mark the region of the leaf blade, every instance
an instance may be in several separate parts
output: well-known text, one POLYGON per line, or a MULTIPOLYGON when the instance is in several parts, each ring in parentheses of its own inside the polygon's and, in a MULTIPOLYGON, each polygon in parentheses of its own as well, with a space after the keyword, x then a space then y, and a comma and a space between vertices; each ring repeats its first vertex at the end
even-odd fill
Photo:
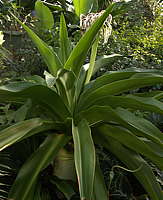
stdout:
POLYGON ((38 17, 41 29, 44 30, 44 31, 49 29, 49 30, 53 28, 54 24, 54 21, 53 16, 50 10, 47 6, 45 6, 43 2, 39 1, 36 1, 35 5, 35 9, 37 17, 38 17))
POLYGON ((70 137, 66 136, 62 134, 57 135, 53 134, 53 135, 48 136, 43 143, 31 156, 23 165, 20 171, 19 172, 17 177, 9 193, 9 198, 14 198, 12 199, 19 200, 21 196, 21 200, 29 200, 29 195, 32 196, 35 194, 31 194, 32 190, 34 191, 35 184, 37 180, 37 178, 41 170, 45 168, 55 157, 59 150, 69 141, 70 137))
MULTIPOLYGON (((141 169, 133 173, 140 182, 144 188, 148 193, 152 200, 159 200, 163 198, 163 195, 160 187, 150 167, 146 162, 146 161, 141 158, 137 153, 126 148, 118 142, 111 138, 110 137, 103 137, 103 139, 96 134, 97 138, 96 139, 98 143, 100 143, 99 142, 115 155, 130 169, 133 170, 140 168, 141 169)), ((100 133, 104 136, 106 134, 105 133, 101 131, 100 133)))
POLYGON ((82 120, 76 127, 73 122, 72 127, 72 131, 74 143, 74 151, 75 165, 78 179, 80 195, 81 199, 90 199, 92 198, 93 190, 94 179, 95 169, 95 151, 94 146, 89 127, 86 121, 87 120, 82 120), (84 156, 87 154, 89 156, 84 156))
POLYGON ((41 39, 27 26, 23 23, 11 13, 12 15, 25 30, 28 34, 31 39, 38 49, 40 53, 46 64, 47 65, 50 72, 51 73, 55 76, 57 75, 57 71, 61 68, 62 68, 62 64, 56 53, 53 51, 51 47, 50 47, 41 39))
POLYGON ((64 66, 64 68, 69 69, 71 69, 78 77, 81 68, 86 58, 88 50, 89 50, 92 44, 94 39, 101 27, 102 27, 103 23, 107 17, 110 13, 114 5, 115 4, 111 4, 106 10, 104 14, 98 19, 96 21, 90 28, 82 37, 71 53, 67 61, 64 66))
POLYGON ((23 137, 28 133, 34 129, 41 126, 43 123, 45 121, 39 118, 34 118, 32 119, 17 123, 16 124, 9 127, 1 131, 0 132, 0 151, 11 145, 19 140, 23 137))

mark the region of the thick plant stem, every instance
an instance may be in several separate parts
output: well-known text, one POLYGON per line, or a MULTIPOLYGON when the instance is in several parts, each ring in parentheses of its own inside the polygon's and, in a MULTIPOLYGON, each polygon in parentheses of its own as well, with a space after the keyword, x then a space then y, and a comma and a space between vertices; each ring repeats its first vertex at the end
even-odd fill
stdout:
POLYGON ((86 79, 85 84, 89 83, 90 80, 94 69, 96 56, 97 55, 97 51, 99 39, 99 35, 98 35, 93 44, 91 51, 90 63, 89 68, 88 70, 86 79))

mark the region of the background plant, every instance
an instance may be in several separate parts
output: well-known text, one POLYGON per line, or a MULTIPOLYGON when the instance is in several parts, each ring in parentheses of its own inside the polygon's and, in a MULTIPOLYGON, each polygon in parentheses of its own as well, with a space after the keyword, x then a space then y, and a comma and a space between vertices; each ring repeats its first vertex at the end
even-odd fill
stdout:
MULTIPOLYGON (((112 35, 109 40, 108 44, 105 48, 105 51, 110 53, 119 53, 123 55, 122 59, 114 63, 111 69, 120 69, 128 67, 149 68, 155 68, 162 69, 162 53, 161 30, 161 21, 162 17, 161 12, 161 2, 156 1, 154 6, 154 1, 150 5, 150 2, 138 0, 138 1, 129 1, 130 8, 129 6, 127 13, 117 16, 113 23, 113 31, 112 35)), ((103 49, 103 47, 100 48, 103 49)))

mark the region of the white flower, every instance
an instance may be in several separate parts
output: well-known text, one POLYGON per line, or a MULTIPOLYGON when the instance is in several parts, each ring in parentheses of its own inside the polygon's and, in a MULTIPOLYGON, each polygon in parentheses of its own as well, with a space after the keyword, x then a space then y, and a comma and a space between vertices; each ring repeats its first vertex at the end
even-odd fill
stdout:
MULTIPOLYGON (((85 32, 86 31, 87 31, 92 24, 106 11, 102 10, 101 12, 97 13, 90 13, 86 15, 82 14, 80 16, 80 26, 81 30, 85 32)), ((112 20, 112 15, 110 14, 105 21, 102 28, 101 28, 100 32, 100 36, 103 40, 104 44, 107 43, 108 39, 111 34, 112 28, 111 24, 112 20)))
POLYGON ((0 32, 0 45, 2 45, 4 41, 3 38, 4 36, 1 30, 0 32))

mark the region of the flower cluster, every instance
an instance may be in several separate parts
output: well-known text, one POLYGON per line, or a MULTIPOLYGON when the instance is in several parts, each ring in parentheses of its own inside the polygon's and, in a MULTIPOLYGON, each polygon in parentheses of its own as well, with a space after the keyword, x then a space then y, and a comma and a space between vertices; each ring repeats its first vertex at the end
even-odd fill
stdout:
MULTIPOLYGON (((82 14, 80 16, 80 27, 83 32, 87 31, 92 24, 106 11, 102 10, 101 12, 97 13, 90 13, 86 15, 82 14)), ((112 20, 112 15, 109 15, 105 21, 101 30, 100 31, 100 35, 103 40, 104 44, 107 43, 108 39, 111 34, 112 28, 111 24, 112 20)))

